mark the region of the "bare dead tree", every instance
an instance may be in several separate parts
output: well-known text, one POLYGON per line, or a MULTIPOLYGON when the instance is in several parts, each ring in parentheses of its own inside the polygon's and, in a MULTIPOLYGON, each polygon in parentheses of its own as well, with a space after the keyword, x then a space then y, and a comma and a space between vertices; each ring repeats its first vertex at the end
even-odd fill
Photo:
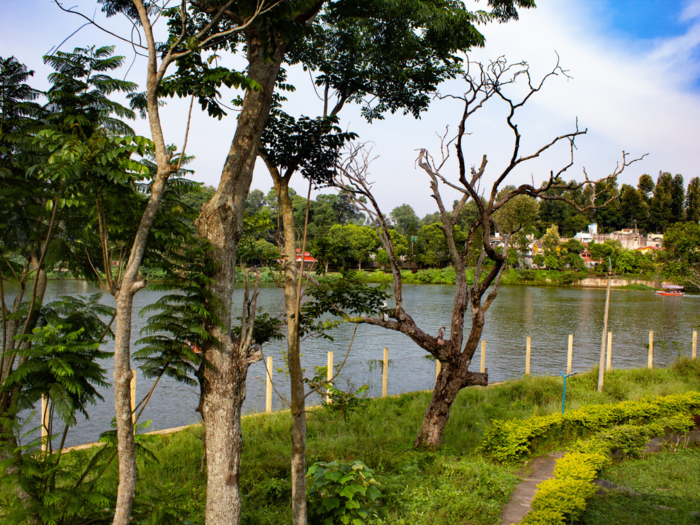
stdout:
POLYGON ((448 337, 442 334, 432 335, 421 329, 404 307, 402 296, 402 277, 386 220, 373 193, 369 175, 371 152, 361 144, 351 146, 337 170, 335 185, 352 191, 357 205, 370 217, 389 256, 392 271, 395 307, 388 317, 361 316, 361 322, 404 333, 422 348, 439 360, 441 367, 430 403, 415 441, 415 447, 435 448, 440 446, 442 434, 449 418, 450 408, 460 390, 467 386, 488 384, 488 373, 469 371, 472 358, 482 335, 487 311, 497 296, 502 274, 505 267, 512 231, 502 231, 494 214, 508 202, 521 195, 566 202, 581 212, 609 204, 581 206, 566 194, 552 195, 548 190, 574 190, 615 180, 627 166, 640 159, 629 160, 627 153, 623 152, 621 161, 610 175, 594 181, 584 172, 584 182, 562 183, 560 176, 574 164, 575 138, 587 132, 576 127, 572 132, 558 136, 535 151, 524 154, 521 150, 521 131, 515 121, 516 114, 543 86, 549 77, 568 74, 558 64, 538 82, 534 84, 527 62, 510 64, 502 57, 486 65, 476 62, 468 62, 463 78, 467 88, 464 94, 443 96, 461 101, 464 107, 455 137, 448 142, 442 137, 439 162, 425 148, 418 151, 417 164, 428 177, 431 191, 440 212, 442 229, 456 273, 455 291, 448 337), (467 120, 492 99, 499 100, 510 109, 505 121, 513 136, 512 153, 508 163, 492 184, 487 197, 482 197, 481 188, 485 181, 487 158, 483 156, 478 167, 473 166, 467 171, 463 145, 467 120), (559 143, 567 144, 570 152, 570 161, 557 171, 551 171, 548 180, 538 187, 533 184, 522 184, 498 199, 499 187, 518 166, 543 154, 559 143), (455 239, 455 228, 459 215, 469 199, 473 199, 478 211, 477 220, 471 225, 463 245, 455 239), (460 192, 461 197, 450 212, 446 206, 440 191, 442 185, 460 192), (450 178, 443 174, 453 144, 458 162, 458 172, 450 178), (508 86, 515 84, 520 76, 526 79, 525 93, 518 99, 508 94, 508 86), (479 253, 472 282, 467 282, 466 265, 470 255, 479 253), (495 230, 505 240, 502 250, 497 250, 493 243, 495 230), (471 316, 469 330, 465 333, 465 319, 468 309, 471 316), (488 258, 493 265, 484 264, 488 258))

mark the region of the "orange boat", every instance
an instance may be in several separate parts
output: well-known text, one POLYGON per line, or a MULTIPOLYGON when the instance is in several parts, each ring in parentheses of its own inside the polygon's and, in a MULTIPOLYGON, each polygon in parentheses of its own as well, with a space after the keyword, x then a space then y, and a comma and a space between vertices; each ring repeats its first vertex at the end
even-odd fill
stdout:
POLYGON ((656 295, 670 297, 682 297, 684 294, 683 290, 683 286, 677 285, 673 285, 666 284, 662 285, 664 290, 655 291, 656 295))

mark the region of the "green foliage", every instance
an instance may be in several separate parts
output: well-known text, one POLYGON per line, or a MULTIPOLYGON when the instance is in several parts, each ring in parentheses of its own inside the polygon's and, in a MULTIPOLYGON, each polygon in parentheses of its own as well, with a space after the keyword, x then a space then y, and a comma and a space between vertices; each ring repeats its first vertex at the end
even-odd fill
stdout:
POLYGON ((360 226, 353 224, 348 224, 344 226, 338 225, 333 226, 329 233, 329 237, 335 237, 340 242, 344 244, 348 247, 353 259, 360 264, 369 260, 369 254, 375 250, 380 244, 378 236, 374 228, 367 226, 360 226))
POLYGON ((376 502, 381 495, 378 488, 379 484, 374 478, 374 471, 359 461, 347 461, 316 462, 308 470, 307 476, 310 481, 308 492, 309 515, 313 522, 325 525, 363 525, 378 517, 376 502))
POLYGON ((175 252, 168 258, 162 261, 160 266, 167 276, 161 281, 150 284, 150 290, 177 292, 163 295, 154 303, 146 306, 140 312, 141 317, 152 312, 141 332, 142 338, 136 344, 145 345, 133 354, 134 360, 141 363, 140 367, 145 377, 159 377, 165 375, 190 385, 197 385, 194 376, 202 355, 194 351, 219 344, 209 334, 204 326, 220 324, 221 305, 211 290, 216 267, 208 255, 212 247, 199 238, 190 238, 189 242, 180 253, 175 252))
POLYGON ((626 456, 640 457, 650 438, 662 435, 667 432, 684 434, 694 427, 694 421, 689 414, 676 414, 668 418, 641 424, 628 423, 601 430, 590 439, 582 439, 573 445, 570 452, 556 462, 554 477, 538 485, 538 490, 531 505, 532 510, 521 523, 528 525, 539 525, 574 522, 583 514, 587 502, 598 489, 593 482, 601 468, 611 464, 610 453, 619 452, 626 456))
POLYGON ((560 269, 561 265, 561 264, 558 258, 554 255, 549 255, 545 257, 544 263, 547 268, 548 269, 552 270, 556 270, 560 269))
POLYGON ((700 224, 687 222, 674 225, 667 229, 664 235, 664 250, 660 256, 663 266, 663 270, 666 275, 683 279, 689 279, 696 282, 700 282, 700 224))
POLYGON ((525 421, 495 421, 484 437, 481 450, 497 461, 506 462, 517 461, 527 456, 535 439, 556 431, 565 433, 602 430, 625 423, 636 422, 645 423, 678 415, 684 415, 700 410, 700 393, 689 392, 685 394, 663 397, 641 401, 630 401, 614 405, 596 405, 581 409, 569 411, 565 414, 557 414, 533 417, 525 421))
MULTIPOLYGON (((371 400, 362 410, 349 413, 347 418, 336 418, 325 408, 308 412, 307 462, 360 459, 375 472, 375 479, 381 483, 380 523, 395 525, 454 525, 458 523, 495 524, 518 481, 512 470, 487 459, 476 450, 493 419, 518 419, 561 412, 561 378, 532 376, 498 386, 462 390, 455 400, 440 452, 415 451, 412 445, 430 399, 430 392, 417 392, 389 398, 371 400)), ((289 444, 292 423, 287 411, 258 415, 242 418, 242 429, 248 445, 264 442, 265 446, 244 446, 242 452, 241 491, 243 499, 242 523, 248 525, 285 525, 291 523, 289 444)), ((203 426, 196 425, 175 434, 154 436, 148 447, 159 459, 159 463, 147 462, 144 457, 138 458, 137 499, 153 487, 188 487, 189 496, 182 506, 184 522, 204 515, 206 488, 206 472, 199 472, 203 451, 203 426)), ((603 394, 596 392, 597 372, 593 370, 567 379, 567 410, 592 405, 700 390, 700 362, 687 360, 680 368, 616 370, 606 376, 606 389, 603 394)), ((552 432, 548 441, 540 438, 534 446, 537 454, 552 450, 562 450, 558 432, 552 432)), ((685 490, 694 498, 695 488, 693 484, 685 490)), ((86 452, 70 452, 64 460, 86 452)), ((147 509, 139 508, 138 517, 147 514, 147 509)), ((14 492, 7 496, 16 499, 14 492)))
POLYGON ((327 314, 342 318, 347 321, 364 314, 369 315, 375 315, 386 312, 385 303, 390 296, 379 287, 373 287, 367 286, 356 272, 350 271, 341 272, 340 278, 323 277, 318 279, 318 285, 310 288, 307 293, 313 300, 305 302, 302 306, 300 314, 301 318, 301 334, 315 333, 333 339, 325 333, 339 322, 326 319, 327 314))
POLYGON ((103 338, 111 333, 107 325, 101 320, 100 315, 114 315, 114 309, 99 303, 102 294, 94 294, 88 298, 82 297, 64 297, 60 300, 50 303, 40 310, 40 317, 33 333, 19 338, 32 345, 21 345, 17 352, 22 359, 20 364, 8 377, 0 389, 5 392, 21 388, 17 404, 18 410, 31 409, 44 395, 49 397, 52 414, 56 412, 67 426, 75 425, 75 412, 80 412, 87 418, 87 404, 95 404, 96 400, 104 400, 95 387, 108 387, 106 372, 96 360, 108 358, 112 354, 98 350, 103 338))
POLYGON ((16 451, 4 452, 20 452, 24 455, 9 454, 9 458, 0 463, 3 474, 0 478, 0 524, 5 525, 17 525, 29 523, 51 523, 57 525, 65 525, 110 519, 110 510, 114 509, 116 494, 115 470, 109 467, 116 456, 116 446, 107 443, 95 452, 68 459, 63 458, 61 452, 49 453, 39 453, 37 440, 25 445, 20 445, 16 451), (28 497, 19 498, 16 491, 19 487, 28 497))
MULTIPOLYGON (((418 253, 415 259, 422 264, 429 266, 441 266, 447 262, 450 258, 449 251, 441 223, 432 223, 432 224, 421 227, 417 234, 418 240, 418 253)), ((455 225, 454 230, 454 241, 458 245, 466 240, 466 236, 459 225, 455 225)))
POLYGON ((619 486, 637 492, 639 496, 632 496, 622 491, 611 490, 601 498, 591 498, 580 521, 588 525, 620 525, 649 523, 669 525, 698 523, 695 514, 700 506, 700 496, 697 489, 700 484, 700 448, 695 447, 673 452, 662 452, 648 456, 643 459, 623 461, 606 467, 598 476, 602 479, 608 480, 619 486))

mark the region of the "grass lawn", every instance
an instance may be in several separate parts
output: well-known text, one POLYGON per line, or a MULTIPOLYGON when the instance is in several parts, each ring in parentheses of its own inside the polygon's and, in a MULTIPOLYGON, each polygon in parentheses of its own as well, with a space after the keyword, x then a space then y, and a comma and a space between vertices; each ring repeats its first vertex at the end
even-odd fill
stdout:
MULTIPOLYGON (((346 420, 329 421, 330 414, 323 410, 309 412, 308 430, 308 463, 338 459, 353 459, 362 461, 374 470, 382 491, 382 523, 398 525, 497 524, 501 511, 519 480, 514 474, 517 466, 503 467, 484 459, 477 450, 485 430, 493 419, 521 418, 561 411, 562 378, 556 377, 532 377, 494 387, 467 389, 461 392, 453 407, 441 450, 434 452, 414 451, 412 444, 430 397, 429 393, 412 393, 393 398, 374 400, 346 420)), ((247 525, 287 524, 291 522, 289 473, 291 423, 288 411, 243 419, 244 441, 241 486, 244 503, 243 523, 247 525)), ((192 516, 203 517, 207 478, 200 472, 203 428, 194 426, 175 434, 149 437, 147 446, 158 459, 158 463, 139 461, 138 498, 159 499, 165 494, 182 496, 192 516)), ((597 374, 595 370, 569 379, 567 383, 567 408, 671 394, 700 389, 700 364, 685 361, 669 369, 615 371, 607 375, 604 395, 596 392, 597 374)), ((548 442, 539 442, 537 452, 541 453, 560 447, 555 436, 548 442)), ((70 453, 89 455, 94 452, 82 451, 70 453)))
POLYGON ((700 448, 696 448, 673 452, 664 452, 649 456, 644 459, 623 461, 604 470, 599 476, 614 483, 619 486, 629 488, 641 495, 637 496, 610 492, 603 497, 595 496, 588 505, 582 523, 588 525, 665 524, 700 524, 700 448))

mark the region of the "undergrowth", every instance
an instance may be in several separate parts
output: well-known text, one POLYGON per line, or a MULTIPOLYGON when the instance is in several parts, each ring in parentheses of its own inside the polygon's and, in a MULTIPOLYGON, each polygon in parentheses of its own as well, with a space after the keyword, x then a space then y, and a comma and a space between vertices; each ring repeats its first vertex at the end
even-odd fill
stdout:
MULTIPOLYGON (((329 422, 330 415, 321 410, 308 414, 307 462, 309 466, 318 461, 359 460, 373 470, 381 490, 379 523, 444 525, 458 523, 495 524, 518 480, 514 473, 517 466, 501 466, 487 460, 478 453, 484 433, 494 419, 522 419, 561 411, 562 379, 557 377, 527 377, 520 380, 488 388, 471 388, 463 390, 456 399, 443 438, 443 447, 437 452, 415 451, 412 444, 430 398, 430 392, 418 392, 371 402, 367 407, 343 420, 329 422)), ((244 504, 243 525, 287 524, 291 522, 290 483, 291 422, 288 411, 251 417, 243 419, 244 442, 242 460, 241 488, 244 504)), ((567 408, 682 393, 691 390, 700 391, 700 364, 683 359, 670 369, 617 370, 607 374, 604 394, 597 393, 597 370, 569 378, 567 382, 567 408)), ((188 506, 195 515, 203 516, 206 493, 206 475, 200 471, 203 447, 201 426, 194 426, 175 434, 159 436, 148 446, 160 461, 139 464, 138 491, 152 493, 160 487, 186 487, 189 492, 188 506)), ((558 435, 538 442, 533 454, 540 454, 559 447, 558 435)), ((75 457, 89 455, 90 451, 70 453, 75 457)))

